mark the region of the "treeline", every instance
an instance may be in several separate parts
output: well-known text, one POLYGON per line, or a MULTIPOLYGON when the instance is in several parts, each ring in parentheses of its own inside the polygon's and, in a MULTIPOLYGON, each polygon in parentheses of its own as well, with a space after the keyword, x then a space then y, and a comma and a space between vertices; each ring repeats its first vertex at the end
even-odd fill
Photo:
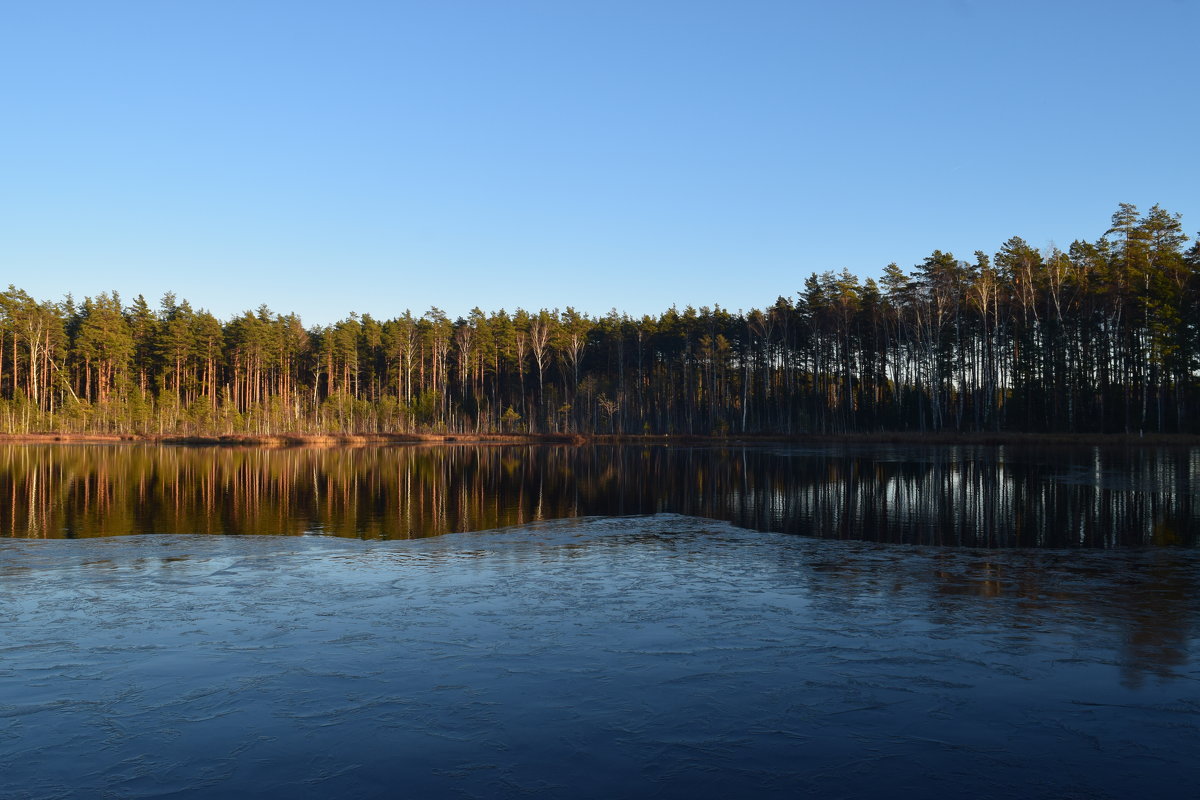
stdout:
POLYGON ((1144 214, 1123 203, 1102 238, 1040 250, 1013 236, 992 257, 979 250, 969 262, 937 249, 909 272, 889 264, 880 280, 862 280, 845 270, 811 275, 798 295, 749 312, 687 307, 637 319, 614 311, 596 318, 571 309, 483 313, 452 320, 439 309, 382 320, 354 314, 334 325, 306 328, 297 316, 273 313, 266 305, 225 322, 168 293, 154 309, 140 295, 127 305, 116 293, 45 303, 12 286, 0 296, 0 430, 138 433, 421 432, 780 433, 882 431, 1200 432, 1200 244, 1188 248, 1179 216, 1155 206, 1144 214))

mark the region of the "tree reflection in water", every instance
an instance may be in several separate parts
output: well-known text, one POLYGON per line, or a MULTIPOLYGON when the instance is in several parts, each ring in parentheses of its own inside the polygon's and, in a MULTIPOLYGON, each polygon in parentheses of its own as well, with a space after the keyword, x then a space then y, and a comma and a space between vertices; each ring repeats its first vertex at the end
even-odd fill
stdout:
POLYGON ((0 529, 7 536, 61 538, 125 535, 133 533, 320 534, 361 538, 410 538, 510 526, 543 519, 673 512, 730 521, 743 527, 837 539, 977 547, 1099 547, 1197 544, 1200 515, 1195 496, 1200 479, 1200 449, 1182 448, 1017 450, 1012 448, 879 446, 802 448, 792 447, 439 446, 293 449, 11 445, 0 448, 0 529))
MULTIPOLYGON (((1119 663, 1123 685, 1133 688, 1190 675, 1188 661, 1200 613, 1200 561, 1196 551, 1200 522, 1195 494, 1200 478, 1200 450, 1184 448, 1026 450, 984 447, 683 447, 447 446, 275 449, 81 445, 0 447, 0 532, 9 537, 66 538, 147 534, 319 534, 375 540, 419 538, 454 532, 503 528, 568 517, 637 515, 668 512, 729 521, 741 527, 843 541, 772 547, 764 536, 755 567, 778 571, 779 585, 803 587, 812 601, 871 621, 889 608, 913 609, 911 624, 931 626, 969 650, 972 640, 1017 659, 1024 643, 1048 635, 1078 637, 1078 651, 1119 663)), ((612 548, 630 547, 643 528, 658 543, 663 526, 632 522, 613 526, 612 548)), ((581 555, 608 544, 595 538, 579 545, 581 555)), ((561 544, 555 554, 571 553, 573 545, 561 544)))

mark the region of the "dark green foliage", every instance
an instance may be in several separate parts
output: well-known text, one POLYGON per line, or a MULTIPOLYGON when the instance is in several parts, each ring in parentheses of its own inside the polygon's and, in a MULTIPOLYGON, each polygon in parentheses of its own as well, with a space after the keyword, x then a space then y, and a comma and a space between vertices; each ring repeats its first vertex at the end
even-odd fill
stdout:
POLYGON ((1100 240, 1039 251, 1018 236, 1005 241, 993 258, 977 250, 971 263, 936 249, 909 273, 890 263, 877 283, 843 271, 809 275, 795 299, 781 296, 770 308, 733 313, 718 307, 670 309, 657 317, 632 318, 615 310, 597 319, 573 310, 481 311, 453 321, 440 309, 383 320, 353 314, 334 325, 305 329, 296 315, 278 315, 264 305, 224 323, 168 293, 155 312, 141 295, 126 307, 115 292, 56 304, 39 302, 14 286, 0 295, 0 431, 245 433, 374 431, 674 433, 715 434, 907 430, 1117 432, 1200 432, 1200 245, 1188 246, 1179 217, 1155 206, 1144 215, 1123 203, 1100 240))

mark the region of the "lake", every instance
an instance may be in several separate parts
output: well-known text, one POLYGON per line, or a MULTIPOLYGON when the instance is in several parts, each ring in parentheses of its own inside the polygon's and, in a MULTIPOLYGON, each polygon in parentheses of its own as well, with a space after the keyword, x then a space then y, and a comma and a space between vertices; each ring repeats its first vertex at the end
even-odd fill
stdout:
POLYGON ((1200 673, 1195 664, 1200 603, 1196 449, 1044 449, 925 447, 382 447, 335 449, 231 449, 74 445, 0 447, 0 797, 328 796, 833 797, 1191 797, 1200 774, 1200 673))
POLYGON ((319 534, 366 539, 406 539, 496 528, 565 517, 642 515, 668 512, 724 521, 755 530, 893 543, 985 547, 1103 547, 1200 544, 1200 448, 1061 448, 864 446, 707 448, 703 447, 537 446, 412 446, 341 448, 236 448, 103 445, 0 445, 0 535, 47 538, 83 538, 151 533, 265 535, 319 534))

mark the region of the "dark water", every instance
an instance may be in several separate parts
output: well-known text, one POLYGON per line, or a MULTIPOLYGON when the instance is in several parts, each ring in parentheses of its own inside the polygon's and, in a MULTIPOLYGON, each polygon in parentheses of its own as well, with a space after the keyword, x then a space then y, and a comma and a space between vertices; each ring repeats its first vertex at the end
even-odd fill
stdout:
POLYGON ((853 450, 518 449, 206 450, 121 447, 30 448, 0 450, 0 625, 0 797, 665 797, 1192 798, 1200 781, 1200 548, 1152 545, 1195 543, 1194 451, 1030 453, 945 448, 853 450))
POLYGON ((0 540, 0 606, 5 609, 0 661, 0 797, 286 796, 305 797, 1193 797, 1200 774, 1200 672, 1195 665, 1200 565, 1196 550, 988 551, 839 542, 749 531, 693 518, 662 515, 648 518, 561 520, 499 531, 398 542, 272 537, 144 536, 82 541, 0 540))
POLYGON ((1200 449, 1036 449, 902 446, 797 448, 559 447, 380 447, 349 449, 235 449, 114 446, 9 446, 0 449, 0 532, 16 537, 79 538, 147 533, 322 534, 360 538, 402 539, 507 526, 548 519, 671 512, 733 522, 742 527, 838 539, 981 547, 1097 547, 1198 544, 1200 536, 1200 449))

